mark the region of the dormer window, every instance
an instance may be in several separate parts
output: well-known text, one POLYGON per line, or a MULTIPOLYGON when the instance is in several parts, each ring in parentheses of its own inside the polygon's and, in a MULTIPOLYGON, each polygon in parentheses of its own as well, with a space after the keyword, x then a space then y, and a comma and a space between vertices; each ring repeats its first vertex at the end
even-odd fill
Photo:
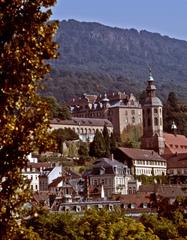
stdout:
POLYGON ((100 175, 106 174, 105 173, 105 169, 106 168, 102 167, 100 169, 100 175))

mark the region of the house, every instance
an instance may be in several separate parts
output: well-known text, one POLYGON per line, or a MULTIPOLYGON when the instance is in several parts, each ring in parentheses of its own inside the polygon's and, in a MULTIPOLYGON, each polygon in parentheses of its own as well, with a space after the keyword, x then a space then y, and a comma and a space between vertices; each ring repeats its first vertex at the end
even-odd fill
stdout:
POLYGON ((178 134, 164 133, 165 145, 165 149, 164 156, 167 158, 173 156, 171 155, 180 154, 186 153, 187 155, 187 137, 183 135, 178 134))
POLYGON ((51 167, 51 163, 42 162, 38 162, 38 160, 37 158, 32 156, 32 154, 29 154, 27 157, 28 161, 26 166, 22 169, 22 175, 26 177, 30 182, 30 184, 31 190, 36 191, 40 191, 40 176, 44 170, 50 167, 51 167))
POLYGON ((96 160, 89 172, 87 174, 87 178, 89 182, 89 189, 90 197, 97 198, 111 198, 112 194, 127 194, 128 190, 128 181, 132 178, 129 174, 129 170, 127 166, 113 159, 105 158, 101 158, 97 160, 96 160))
POLYGON ((176 153, 176 154, 171 156, 167 161, 167 172, 169 179, 170 183, 186 183, 187 181, 187 153, 176 153))
POLYGON ((114 92, 106 94, 95 96, 97 95, 89 95, 85 94, 82 96, 76 99, 75 98, 71 101, 68 104, 71 110, 73 117, 92 118, 104 119, 108 119, 112 124, 114 128, 114 134, 119 137, 124 129, 129 125, 138 125, 142 124, 142 110, 141 106, 133 94, 128 95, 124 92, 114 92))
POLYGON ((173 204, 175 201, 177 197, 187 197, 187 184, 152 184, 147 185, 142 185, 139 190, 139 192, 143 193, 150 194, 150 196, 153 200, 153 205, 155 205, 156 207, 157 203, 158 203, 165 199, 171 204, 173 204))
POLYGON ((123 163, 127 165, 130 169, 132 175, 145 175, 149 176, 154 175, 166 175, 166 173, 167 163, 165 159, 161 157, 158 153, 152 150, 150 150, 129 148, 118 147, 114 153, 114 158, 123 163))
POLYGON ((54 167, 47 168, 43 170, 41 175, 45 175, 47 176, 48 184, 52 183, 54 179, 56 179, 58 177, 62 176, 63 167, 61 166, 52 166, 54 167))
POLYGON ((121 201, 121 206, 125 214, 126 215, 130 216, 139 217, 143 214, 148 213, 156 213, 156 208, 155 210, 152 206, 152 201, 149 193, 139 192, 137 192, 137 193, 120 196, 119 200, 121 201))
POLYGON ((49 184, 48 188, 50 192, 56 194, 58 193, 58 197, 60 193, 61 196, 69 195, 74 196, 82 193, 83 191, 83 180, 80 175, 70 170, 65 170, 63 169, 61 176, 60 176, 56 178, 49 184))
POLYGON ((73 118, 69 120, 65 120, 53 119, 50 124, 51 130, 60 129, 70 128, 71 129, 76 133, 79 135, 80 140, 84 141, 84 142, 88 141, 92 142, 96 132, 96 130, 99 130, 101 132, 103 131, 103 127, 106 126, 108 130, 108 131, 110 135, 113 131, 113 127, 111 122, 107 119, 86 118, 83 118, 73 117, 73 118))
POLYGON ((22 169, 22 175, 26 177, 29 181, 30 182, 30 186, 31 190, 35 191, 39 191, 39 178, 40 172, 37 167, 36 167, 34 163, 28 163, 27 166, 22 169))

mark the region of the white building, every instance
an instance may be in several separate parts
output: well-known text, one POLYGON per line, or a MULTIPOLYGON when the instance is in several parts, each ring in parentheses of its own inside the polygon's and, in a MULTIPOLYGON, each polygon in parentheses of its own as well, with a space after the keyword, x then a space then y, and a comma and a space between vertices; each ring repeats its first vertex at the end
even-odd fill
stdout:
POLYGON ((76 133, 79 135, 80 140, 84 141, 84 142, 88 141, 92 142, 96 132, 96 130, 103 131, 103 128, 106 124, 109 134, 109 135, 113 132, 113 128, 112 124, 109 120, 105 119, 85 118, 77 118, 75 117, 69 120, 65 120, 53 119, 50 124, 51 130, 60 129, 70 128, 71 129, 76 133))
POLYGON ((97 192, 97 188, 99 192, 100 190, 100 197, 101 195, 101 190, 103 191, 104 189, 104 194, 106 198, 110 198, 113 194, 127 194, 128 192, 128 181, 132 178, 129 174, 129 170, 127 166, 115 160, 110 159, 106 158, 99 158, 94 164, 91 170, 88 174, 89 182, 89 189, 93 189, 92 190, 97 192))
POLYGON ((145 175, 149 176, 154 175, 166 175, 167 163, 167 161, 163 158, 156 152, 152 150, 139 149, 129 148, 124 148, 120 147, 115 151, 114 156, 117 159, 121 162, 125 164, 127 164, 131 171, 132 176, 133 175, 145 175))

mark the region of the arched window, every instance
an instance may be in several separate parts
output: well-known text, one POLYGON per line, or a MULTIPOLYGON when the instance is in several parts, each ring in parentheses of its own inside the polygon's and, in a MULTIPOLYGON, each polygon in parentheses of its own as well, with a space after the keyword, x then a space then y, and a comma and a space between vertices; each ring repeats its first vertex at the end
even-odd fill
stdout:
POLYGON ((155 116, 154 121, 155 126, 158 126, 158 118, 156 117, 155 116))

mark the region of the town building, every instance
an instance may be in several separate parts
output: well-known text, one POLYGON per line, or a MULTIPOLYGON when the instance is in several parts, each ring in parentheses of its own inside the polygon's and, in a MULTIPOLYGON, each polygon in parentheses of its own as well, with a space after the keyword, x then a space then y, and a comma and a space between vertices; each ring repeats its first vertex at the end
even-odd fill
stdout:
POLYGON ((163 133, 163 106, 161 101, 156 95, 156 88, 155 84, 154 79, 150 70, 148 82, 146 90, 146 97, 144 102, 142 106, 143 110, 143 135, 141 143, 141 148, 144 149, 151 149, 157 152, 161 155, 164 154, 165 148, 165 143, 163 133))
POLYGON ((101 199, 102 194, 101 194, 103 190, 103 198, 109 199, 114 194, 127 194, 128 192, 128 181, 132 179, 131 175, 130 177, 130 172, 127 166, 113 159, 105 158, 101 158, 97 160, 96 160, 91 169, 83 176, 88 178, 89 184, 89 197, 96 198, 100 197, 101 199))
POLYGON ((94 95, 89 95, 85 94, 79 98, 71 100, 68 104, 71 110, 73 117, 89 118, 108 119, 113 125, 114 130, 114 134, 119 138, 123 131, 128 125, 142 125, 142 110, 141 106, 133 94, 127 95, 126 93, 118 92, 116 93, 110 93, 98 96, 94 95))
POLYGON ((187 153, 177 153, 173 155, 168 159, 167 169, 167 173, 169 178, 170 183, 174 184, 185 183, 187 182, 187 153))
POLYGON ((87 118, 83 118, 73 117, 72 119, 68 120, 53 119, 50 124, 51 130, 60 129, 70 128, 71 129, 76 133, 79 135, 80 140, 84 141, 85 142, 87 141, 92 142, 96 132, 96 130, 99 130, 101 133, 103 130, 104 126, 106 126, 108 130, 109 136, 113 131, 113 127, 111 122, 107 119, 87 118))
POLYGON ((145 175, 150 176, 155 175, 166 175, 167 163, 167 161, 163 158, 156 152, 153 150, 142 149, 128 148, 118 147, 114 153, 114 158, 128 166, 132 175, 145 175))
POLYGON ((174 134, 168 133, 164 133, 165 144, 165 148, 164 155, 167 159, 171 157, 171 156, 175 156, 177 154, 182 154, 186 153, 187 155, 187 138, 186 136, 175 133, 174 134))
POLYGON ((30 184, 31 190, 36 191, 40 191, 40 176, 43 171, 48 168, 52 166, 51 165, 50 163, 43 162, 39 163, 37 158, 35 157, 30 153, 27 157, 28 161, 26 166, 22 169, 22 175, 26 177, 29 180, 30 184))

